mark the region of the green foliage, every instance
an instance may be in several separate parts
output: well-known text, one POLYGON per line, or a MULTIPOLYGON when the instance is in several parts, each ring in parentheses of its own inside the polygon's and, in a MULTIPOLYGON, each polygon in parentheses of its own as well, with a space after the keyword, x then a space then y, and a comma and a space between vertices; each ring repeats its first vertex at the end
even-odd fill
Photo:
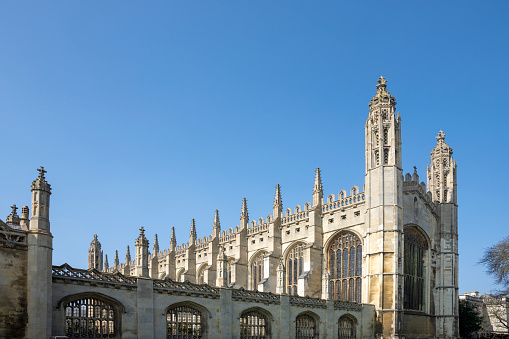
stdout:
POLYGON ((487 273, 495 277, 497 283, 505 285, 506 289, 509 287, 509 237, 507 237, 502 240, 496 244, 486 249, 483 258, 478 262, 486 266, 487 273))
POLYGON ((460 334, 461 338, 468 338, 470 334, 482 330, 482 323, 483 319, 473 304, 465 300, 460 300, 459 305, 459 326, 460 334))

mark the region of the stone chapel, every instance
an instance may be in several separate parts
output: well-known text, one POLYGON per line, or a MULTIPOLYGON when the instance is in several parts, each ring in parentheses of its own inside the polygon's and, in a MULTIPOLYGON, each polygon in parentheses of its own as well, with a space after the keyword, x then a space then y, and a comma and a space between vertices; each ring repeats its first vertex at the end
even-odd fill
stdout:
POLYGON ((315 170, 312 194, 303 206, 284 209, 280 185, 276 185, 273 209, 267 217, 250 221, 246 198, 242 202, 239 226, 226 230, 221 228, 219 212, 215 211, 210 235, 198 239, 194 218, 191 223, 189 240, 178 245, 173 228, 169 248, 160 249, 156 234, 151 251, 142 226, 132 249, 128 245, 125 258, 122 263, 116 250, 112 266, 102 251, 98 236, 94 235, 88 251, 88 269, 73 268, 67 264, 52 266, 52 235, 50 231, 49 206, 51 191, 42 166, 32 188, 31 212, 25 205, 19 218, 15 204, 5 222, 0 221, 0 285, 0 337, 29 338, 277 338, 458 338, 458 261, 457 168, 444 133, 440 131, 426 171, 426 183, 420 180, 415 167, 412 174, 403 174, 402 163, 401 118, 396 109, 396 99, 388 92, 385 77, 379 77, 365 124, 365 181, 363 186, 324 195, 320 168, 315 170))

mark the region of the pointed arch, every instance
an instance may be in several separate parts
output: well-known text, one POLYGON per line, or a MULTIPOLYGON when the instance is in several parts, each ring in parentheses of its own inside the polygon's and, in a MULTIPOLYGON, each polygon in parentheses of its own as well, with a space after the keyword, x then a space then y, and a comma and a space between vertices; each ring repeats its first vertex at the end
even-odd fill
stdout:
POLYGON ((326 246, 327 267, 329 278, 329 299, 361 303, 362 299, 362 271, 363 257, 362 259, 363 246, 361 238, 355 233, 351 231, 342 230, 328 240, 326 246))
POLYGON ((251 289, 256 290, 259 283, 264 277, 264 259, 267 253, 266 251, 262 250, 258 250, 250 259, 249 263, 250 281, 251 289))
POLYGON ((209 283, 206 281, 205 280, 205 270, 209 267, 207 263, 202 263, 198 268, 196 278, 196 282, 199 284, 209 283))
POLYGON ((264 309, 259 307, 254 307, 245 310, 241 312, 239 319, 240 325, 240 337, 244 339, 260 339, 271 338, 271 325, 273 318, 271 313, 264 309))
POLYGON ((341 316, 338 321, 338 339, 356 339, 356 335, 357 319, 353 316, 350 314, 346 314, 342 316, 341 316))
POLYGON ((290 295, 298 295, 298 279, 300 275, 304 272, 304 249, 306 245, 304 242, 296 242, 287 248, 284 255, 285 260, 286 278, 286 293, 290 295))
POLYGON ((418 225, 408 225, 404 227, 403 255, 404 291, 404 309, 424 311, 425 305, 425 285, 426 267, 425 263, 429 246, 429 240, 426 235, 418 225))
POLYGON ((203 306, 193 302, 187 301, 179 302, 171 305, 166 308, 167 334, 167 338, 184 339, 188 338, 197 339, 206 337, 208 327, 207 323, 207 319, 212 317, 211 313, 203 306))
POLYGON ((296 335, 295 339, 315 339, 319 338, 319 327, 320 319, 318 315, 313 312, 309 311, 305 311, 297 315, 295 322, 296 335))

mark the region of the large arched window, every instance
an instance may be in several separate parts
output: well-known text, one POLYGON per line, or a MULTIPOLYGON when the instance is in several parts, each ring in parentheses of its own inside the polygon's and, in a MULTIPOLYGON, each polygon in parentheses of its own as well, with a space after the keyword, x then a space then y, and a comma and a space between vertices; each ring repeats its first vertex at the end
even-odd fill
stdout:
POLYGON ((298 295, 298 277, 302 274, 303 270, 303 262, 304 244, 298 244, 290 250, 287 256, 286 274, 287 286, 287 293, 291 295, 298 295))
POLYGON ((308 314, 302 314, 296 317, 296 339, 315 339, 319 338, 316 321, 313 317, 308 314))
POLYGON ((195 339, 204 338, 204 333, 206 328, 204 325, 204 318, 201 312, 197 309, 189 305, 177 305, 167 309, 166 318, 167 316, 167 339, 195 339))
POLYGON ((427 247, 427 243, 423 235, 414 227, 406 227, 404 231, 404 308, 414 310, 424 310, 424 257, 427 247))
POLYGON ((70 338, 112 338, 119 337, 119 316, 117 308, 114 304, 100 298, 93 296, 89 296, 65 302, 65 328, 66 336, 70 338))
POLYGON ((361 303, 362 267, 362 243, 358 236, 351 232, 345 231, 338 234, 331 243, 328 250, 329 290, 329 296, 331 299, 361 303))
POLYGON ((265 253, 261 253, 256 256, 252 262, 251 266, 252 288, 254 290, 256 290, 259 282, 264 278, 264 259, 265 253))
POLYGON ((261 312, 257 310, 250 310, 242 312, 240 319, 240 339, 261 339, 270 338, 270 326, 269 322, 268 317, 261 312))
POLYGON ((228 286, 232 285, 233 281, 233 278, 232 273, 234 261, 236 259, 230 258, 229 258, 226 264, 227 265, 226 270, 227 268, 227 277, 226 275, 227 282, 227 286, 228 286))
POLYGON ((202 284, 206 283, 204 276, 205 270, 209 267, 205 264, 200 267, 197 277, 197 282, 198 284, 202 284))
POLYGON ((352 317, 345 315, 339 319, 338 326, 338 339, 355 339, 356 337, 356 321, 352 317))

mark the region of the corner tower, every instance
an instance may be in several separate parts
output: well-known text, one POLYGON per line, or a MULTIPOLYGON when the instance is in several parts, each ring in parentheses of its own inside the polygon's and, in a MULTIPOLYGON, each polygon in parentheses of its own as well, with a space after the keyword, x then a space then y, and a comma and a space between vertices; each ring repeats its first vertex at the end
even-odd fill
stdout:
POLYGON ((27 276, 27 308, 28 318, 26 338, 47 338, 51 336, 52 302, 52 235, 50 231, 49 208, 51 189, 45 178, 46 172, 42 166, 38 170, 40 175, 33 182, 31 187, 32 197, 32 217, 30 221, 30 226, 27 237, 28 247, 28 252, 27 265, 28 269, 27 276))
POLYGON ((97 234, 94 234, 94 238, 90 244, 90 248, 88 252, 88 269, 90 269, 94 268, 100 271, 104 270, 103 269, 103 252, 101 249, 101 245, 99 241, 98 242, 98 238, 97 234))
POLYGON ((401 301, 397 299, 401 284, 400 242, 403 225, 401 139, 401 121, 399 115, 396 111, 396 100, 387 90, 385 77, 380 77, 376 86, 377 90, 369 104, 369 115, 365 125, 365 146, 366 168, 365 181, 366 203, 366 228, 365 247, 366 251, 364 257, 365 263, 363 295, 363 302, 375 304, 377 312, 377 323, 382 326, 376 331, 381 331, 382 338, 399 338, 400 321, 402 309, 401 301))

